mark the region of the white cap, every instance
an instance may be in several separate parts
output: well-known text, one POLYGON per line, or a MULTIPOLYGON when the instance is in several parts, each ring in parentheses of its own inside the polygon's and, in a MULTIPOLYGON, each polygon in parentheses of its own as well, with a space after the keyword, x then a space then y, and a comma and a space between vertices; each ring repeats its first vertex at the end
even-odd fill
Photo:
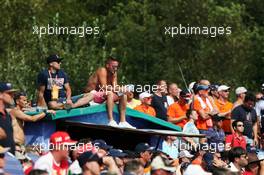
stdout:
POLYGON ((192 164, 188 166, 186 170, 183 174, 184 175, 211 175, 213 174, 205 171, 204 171, 200 165, 194 165, 192 164))
POLYGON ((185 150, 181 150, 183 151, 180 151, 179 156, 179 158, 185 158, 183 157, 191 158, 194 156, 188 152, 190 151, 185 150))
POLYGON ((164 161, 163 160, 160 156, 158 156, 154 158, 151 164, 152 170, 157 170, 161 169, 171 172, 176 172, 176 167, 165 165, 164 161))
POLYGON ((225 85, 221 85, 218 87, 218 91, 223 91, 231 89, 230 88, 230 87, 225 85))
POLYGON ((235 91, 236 95, 238 95, 244 93, 248 92, 246 91, 248 90, 244 87, 238 87, 238 89, 237 87, 235 91))
POLYGON ((143 93, 139 94, 139 97, 141 100, 145 98, 150 97, 153 95, 147 92, 141 92, 143 93))

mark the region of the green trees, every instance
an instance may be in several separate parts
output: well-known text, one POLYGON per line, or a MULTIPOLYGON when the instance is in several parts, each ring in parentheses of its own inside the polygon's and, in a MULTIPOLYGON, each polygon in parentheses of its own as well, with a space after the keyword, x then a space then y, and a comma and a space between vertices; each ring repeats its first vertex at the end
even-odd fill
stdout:
POLYGON ((103 65, 107 56, 112 55, 120 59, 122 64, 119 81, 123 83, 135 83, 142 84, 153 83, 158 79, 166 79, 183 85, 178 67, 180 63, 187 81, 194 81, 205 77, 213 82, 225 83, 234 87, 242 85, 256 90, 264 80, 262 76, 262 68, 264 61, 263 40, 264 42, 263 15, 262 9, 264 2, 260 0, 237 1, 233 0, 226 1, 212 0, 197 1, 193 0, 155 0, 96 0, 83 1, 73 0, 41 1, 30 0, 26 2, 21 0, 12 1, 2 0, 0 4, 0 67, 1 71, 0 80, 13 82, 15 86, 27 91, 33 98, 35 94, 37 73, 46 66, 45 59, 50 53, 56 53, 65 58, 62 65, 69 75, 74 94, 81 93, 88 77, 98 66, 103 65), (100 34, 96 35, 87 35, 83 38, 76 35, 43 35, 41 38, 33 33, 33 26, 48 26, 84 26, 99 27, 100 34), (232 34, 213 37, 202 35, 177 35, 172 38, 165 34, 165 26, 179 26, 180 24, 184 26, 203 27, 231 27, 232 34))

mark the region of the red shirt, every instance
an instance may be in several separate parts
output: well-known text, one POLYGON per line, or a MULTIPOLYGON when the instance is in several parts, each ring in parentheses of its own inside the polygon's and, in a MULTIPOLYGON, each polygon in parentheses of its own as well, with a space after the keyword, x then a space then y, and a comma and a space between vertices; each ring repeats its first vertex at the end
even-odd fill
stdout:
POLYGON ((226 137, 226 144, 230 144, 230 146, 231 148, 239 146, 245 149, 246 149, 246 140, 244 136, 242 136, 244 135, 240 136, 236 134, 232 134, 227 136, 226 137))

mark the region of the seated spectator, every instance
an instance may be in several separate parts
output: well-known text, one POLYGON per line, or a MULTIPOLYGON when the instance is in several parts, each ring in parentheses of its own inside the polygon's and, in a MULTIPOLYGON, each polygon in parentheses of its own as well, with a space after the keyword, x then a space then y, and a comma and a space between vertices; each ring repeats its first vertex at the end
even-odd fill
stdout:
POLYGON ((248 159, 246 150, 241 147, 236 147, 232 148, 229 152, 229 158, 230 164, 228 165, 228 169, 229 169, 233 172, 244 173, 245 169, 245 168, 248 164, 248 160, 246 159, 248 159))
POLYGON ((133 109, 137 106, 141 104, 141 101, 134 98, 134 93, 132 91, 128 91, 127 93, 126 91, 127 99, 127 107, 133 109))
POLYGON ((170 85, 169 83, 168 89, 168 93, 167 98, 168 106, 172 105, 172 104, 178 100, 180 91, 181 91, 178 87, 176 83, 171 83, 170 85))
POLYGON ((224 150, 224 146, 225 134, 222 128, 224 117, 221 117, 217 115, 215 115, 212 117, 213 123, 213 127, 209 128, 207 132, 206 131, 206 135, 208 142, 208 143, 212 149, 213 148, 217 150, 215 151, 220 151, 220 152, 224 150))
POLYGON ((260 175, 264 174, 264 159, 259 159, 258 155, 254 152, 251 152, 247 154, 248 158, 248 164, 245 169, 246 170, 244 174, 242 175, 260 175))
POLYGON ((36 170, 32 170, 29 174, 30 175, 49 175, 47 171, 43 170, 42 170, 34 169, 36 170))
POLYGON ((164 120, 167 121, 167 109, 168 105, 166 96, 167 92, 167 84, 165 80, 159 80, 157 83, 157 91, 155 92, 154 93, 151 104, 154 109, 155 109, 156 113, 156 117, 164 120))
POLYGON ((110 149, 109 152, 109 156, 113 157, 113 158, 115 161, 117 166, 122 174, 123 174, 124 170, 124 158, 128 155, 121 150, 119 149, 110 149))
POLYGON ((226 150, 230 150, 231 148, 240 146, 241 147, 244 149, 246 149, 246 140, 245 136, 243 136, 244 129, 244 125, 242 121, 238 120, 236 120, 232 123, 232 127, 234 131, 234 133, 226 136, 226 138, 225 142, 226 142, 225 148, 226 150))
POLYGON ((144 169, 143 165, 138 161, 136 160, 132 160, 128 162, 127 162, 124 167, 124 175, 144 175, 144 169))
POLYGON ((150 173, 151 167, 150 168, 150 163, 152 158, 154 147, 150 147, 148 143, 141 143, 137 144, 135 148, 135 152, 137 153, 139 160, 142 164, 144 167, 144 174, 146 174, 150 173))
POLYGON ((156 115, 156 113, 153 107, 150 106, 152 101, 152 96, 151 94, 147 92, 144 92, 140 94, 139 97, 141 101, 141 105, 138 106, 134 108, 136 110, 155 117, 156 115))
POLYGON ((69 167, 68 161, 68 157, 69 153, 68 150, 68 146, 75 145, 76 141, 71 140, 69 134, 65 132, 60 131, 56 131, 58 132, 53 133, 50 138, 50 150, 47 154, 42 156, 35 162, 34 169, 46 170, 49 174, 50 175, 54 174, 66 175, 69 167))
POLYGON ((189 103, 191 96, 191 94, 187 91, 181 91, 180 94, 179 100, 168 107, 168 111, 167 113, 168 117, 168 121, 175 124, 176 125, 181 127, 182 129, 187 122, 187 120, 186 113, 189 108, 189 103))
POLYGON ((169 157, 174 158, 172 159, 176 159, 178 158, 179 150, 178 152, 179 148, 179 141, 176 136, 167 136, 165 140, 162 143, 162 152, 163 152, 169 155, 169 157))
MULTIPOLYGON (((198 115, 196 111, 191 109, 189 109, 188 111, 187 109, 186 116, 189 121, 184 125, 182 132, 188 134, 199 134, 199 131, 195 125, 195 121, 198 119, 198 115)), ((186 142, 190 144, 191 146, 195 148, 199 143, 199 138, 197 137, 183 137, 183 143, 187 143, 186 142)))
POLYGON ((176 171, 176 167, 171 164, 174 162, 168 161, 170 160, 164 158, 160 156, 157 156, 152 160, 151 165, 151 175, 158 175, 162 174, 163 175, 167 175, 174 174, 176 171))
POLYGON ((16 156, 17 156, 21 155, 21 151, 25 152, 25 145, 24 147, 25 141, 24 126, 24 122, 35 122, 45 117, 48 113, 55 114, 55 111, 51 110, 47 110, 36 115, 31 116, 24 113, 23 110, 27 105, 27 97, 25 93, 23 92, 19 92, 15 94, 14 98, 15 106, 16 104, 15 108, 10 111, 10 114, 12 118, 12 124, 14 132, 14 139, 16 146, 16 156))
POLYGON ((57 110, 58 109, 62 109, 75 108, 86 105, 93 99, 93 95, 89 93, 85 94, 82 98, 78 99, 74 104, 71 97, 71 88, 70 86, 68 77, 64 71, 60 68, 61 62, 64 58, 61 58, 57 55, 50 55, 47 59, 48 69, 46 69, 40 72, 37 78, 38 86, 38 106, 48 106, 49 108, 57 110))
POLYGON ((191 161, 194 156, 195 155, 190 154, 190 152, 186 150, 181 150, 179 154, 179 162, 180 164, 185 163, 191 163, 191 161))

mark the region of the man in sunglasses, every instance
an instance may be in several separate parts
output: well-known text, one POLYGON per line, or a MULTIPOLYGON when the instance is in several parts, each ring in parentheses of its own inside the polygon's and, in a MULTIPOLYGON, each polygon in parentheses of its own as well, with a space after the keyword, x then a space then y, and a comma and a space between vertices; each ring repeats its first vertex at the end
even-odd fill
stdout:
POLYGON ((226 136, 226 143, 225 148, 226 150, 230 150, 231 148, 239 146, 245 149, 246 149, 246 139, 243 135, 244 130, 244 126, 243 122, 239 120, 235 120, 232 124, 232 125, 234 132, 233 134, 229 135, 226 136))
POLYGON ((128 123, 127 121, 126 123, 126 117, 125 112, 126 114, 127 98, 127 94, 126 96, 127 88, 124 86, 120 86, 118 85, 117 76, 117 72, 119 67, 119 63, 118 60, 110 56, 107 60, 105 66, 103 67, 98 68, 94 74, 89 77, 85 90, 86 93, 90 93, 93 94, 93 101, 96 103, 102 104, 102 103, 106 102, 108 118, 109 119, 108 124, 110 126, 114 127, 133 128, 135 128, 128 123), (114 119, 113 110, 116 101, 117 103, 118 101, 120 118, 120 122, 118 125, 114 119))
POLYGON ((57 110, 58 109, 64 109, 75 108, 86 105, 90 102, 93 98, 92 94, 86 94, 81 98, 80 98, 73 103, 72 99, 71 97, 72 93, 67 74, 61 69, 61 63, 63 59, 64 58, 61 58, 57 55, 50 55, 47 59, 48 69, 45 69, 39 73, 37 80, 38 86, 38 106, 48 106, 49 108, 57 110))
POLYGON ((154 116, 155 118, 156 114, 155 110, 152 106, 151 108, 152 95, 151 94, 147 92, 144 92, 139 95, 139 99, 141 100, 141 105, 136 106, 134 109, 149 115, 152 116, 154 116))

